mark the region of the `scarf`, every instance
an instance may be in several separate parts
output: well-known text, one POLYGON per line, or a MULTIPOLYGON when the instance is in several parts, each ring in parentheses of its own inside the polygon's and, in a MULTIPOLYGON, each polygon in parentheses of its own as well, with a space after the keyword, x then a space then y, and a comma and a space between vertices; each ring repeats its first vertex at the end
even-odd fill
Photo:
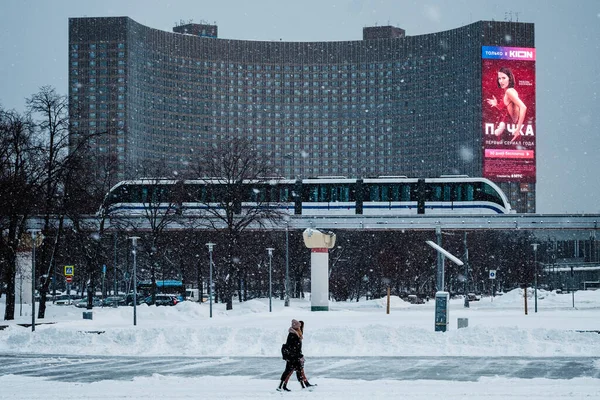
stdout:
POLYGON ((300 339, 301 340, 303 339, 303 335, 301 331, 300 330, 296 330, 291 327, 289 329, 289 333, 295 333, 300 339))

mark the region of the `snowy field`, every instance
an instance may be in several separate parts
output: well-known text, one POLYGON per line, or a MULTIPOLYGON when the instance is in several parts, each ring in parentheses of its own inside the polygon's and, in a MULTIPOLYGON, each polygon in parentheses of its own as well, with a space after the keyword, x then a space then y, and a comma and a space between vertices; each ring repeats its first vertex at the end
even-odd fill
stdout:
MULTIPOLYGON (((16 321, 0 321, 0 325, 10 325, 0 332, 0 354, 9 355, 35 354, 96 356, 266 357, 278 358, 292 317, 306 322, 303 346, 308 377, 319 387, 312 391, 302 390, 292 379, 289 394, 275 391, 279 376, 268 379, 256 379, 244 376, 184 377, 158 374, 126 380, 75 383, 52 381, 20 374, 0 376, 0 399, 261 399, 265 398, 378 399, 393 397, 405 399, 427 399, 434 396, 449 399, 600 399, 600 379, 590 378, 565 379, 485 377, 475 381, 421 380, 357 380, 322 378, 310 368, 310 357, 440 357, 457 356, 480 357, 599 357, 600 351, 600 315, 600 291, 580 291, 575 293, 575 308, 571 294, 538 291, 538 313, 534 313, 533 291, 528 294, 528 315, 524 314, 523 291, 518 289, 493 299, 486 297, 465 310, 462 299, 451 300, 449 329, 446 333, 434 332, 434 302, 412 305, 392 296, 390 314, 386 314, 386 299, 356 302, 331 302, 329 312, 310 312, 310 300, 291 299, 290 307, 284 307, 282 301, 273 299, 273 312, 269 313, 268 298, 241 303, 234 302, 234 310, 226 311, 223 304, 213 304, 213 319, 209 318, 209 305, 185 302, 172 307, 137 306, 137 326, 133 326, 133 307, 94 308, 92 321, 81 318, 83 310, 70 306, 48 306, 45 320, 37 323, 56 322, 37 326, 35 332, 15 324, 31 322, 30 307, 16 305, 16 321), (468 328, 457 329, 457 318, 468 318, 468 328)), ((0 307, 5 310, 2 297, 0 307)))

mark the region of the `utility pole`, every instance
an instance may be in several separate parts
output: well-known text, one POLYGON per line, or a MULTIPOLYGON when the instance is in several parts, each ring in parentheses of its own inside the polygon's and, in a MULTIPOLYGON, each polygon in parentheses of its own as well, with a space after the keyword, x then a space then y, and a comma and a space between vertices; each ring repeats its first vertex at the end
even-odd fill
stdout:
POLYGON ((534 281, 534 312, 537 313, 538 309, 538 297, 537 293, 538 285, 538 275, 537 254, 537 248, 539 244, 537 243, 533 243, 532 245, 534 252, 534 274, 535 272, 534 281))
POLYGON ((267 248, 268 253, 269 257, 269 312, 272 312, 272 256, 274 248, 267 248))
POLYGON ((32 241, 32 295, 31 293, 32 299, 32 325, 31 323, 32 332, 35 331, 35 289, 36 285, 35 282, 36 278, 35 274, 36 262, 36 246, 37 238, 41 231, 38 229, 32 229, 30 230, 32 241))
POLYGON ((213 264, 212 257, 213 249, 215 245, 215 243, 210 242, 205 244, 208 247, 209 251, 209 310, 210 318, 212 318, 213 314, 213 306, 212 308, 213 300, 213 264))
POLYGON ((133 317, 133 325, 136 326, 137 324, 137 316, 136 312, 137 302, 137 278, 136 273, 137 265, 136 267, 137 255, 137 240, 141 238, 138 237, 131 237, 128 239, 132 240, 133 252, 132 250, 133 256, 133 312, 134 310, 133 317))
POLYGON ((290 302, 289 295, 289 222, 286 221, 286 259, 285 282, 284 287, 285 293, 284 307, 289 307, 290 302))
MULTIPOLYGON (((445 281, 444 272, 444 257, 441 252, 437 251, 437 291, 444 291, 444 279, 445 281)), ((436 234, 437 244, 441 249, 442 245, 442 235, 441 226, 437 225, 436 228, 436 234)))
POLYGON ((469 272, 468 265, 468 257, 467 236, 467 232, 464 232, 464 237, 463 241, 464 247, 464 255, 463 259, 464 265, 464 308, 469 308, 470 306, 468 296, 468 276, 469 272))

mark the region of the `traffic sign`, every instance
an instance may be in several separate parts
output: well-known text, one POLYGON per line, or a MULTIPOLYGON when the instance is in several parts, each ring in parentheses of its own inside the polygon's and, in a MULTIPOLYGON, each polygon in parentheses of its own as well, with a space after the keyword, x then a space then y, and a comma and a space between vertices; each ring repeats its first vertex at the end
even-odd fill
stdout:
POLYGON ((67 283, 71 283, 73 278, 72 276, 66 276, 66 281, 67 283))
POLYGON ((67 276, 73 276, 74 274, 74 266, 70 265, 72 266, 64 266, 64 275, 67 276))
POLYGON ((495 279, 496 277, 496 270, 489 270, 489 279, 495 279))

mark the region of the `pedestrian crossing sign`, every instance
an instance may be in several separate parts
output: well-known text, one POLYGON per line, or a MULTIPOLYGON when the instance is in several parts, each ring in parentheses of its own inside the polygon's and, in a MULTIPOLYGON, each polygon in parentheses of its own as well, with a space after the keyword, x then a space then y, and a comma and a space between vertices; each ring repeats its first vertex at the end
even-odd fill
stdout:
POLYGON ((64 266, 64 275, 67 276, 73 276, 74 274, 74 266, 64 266))

